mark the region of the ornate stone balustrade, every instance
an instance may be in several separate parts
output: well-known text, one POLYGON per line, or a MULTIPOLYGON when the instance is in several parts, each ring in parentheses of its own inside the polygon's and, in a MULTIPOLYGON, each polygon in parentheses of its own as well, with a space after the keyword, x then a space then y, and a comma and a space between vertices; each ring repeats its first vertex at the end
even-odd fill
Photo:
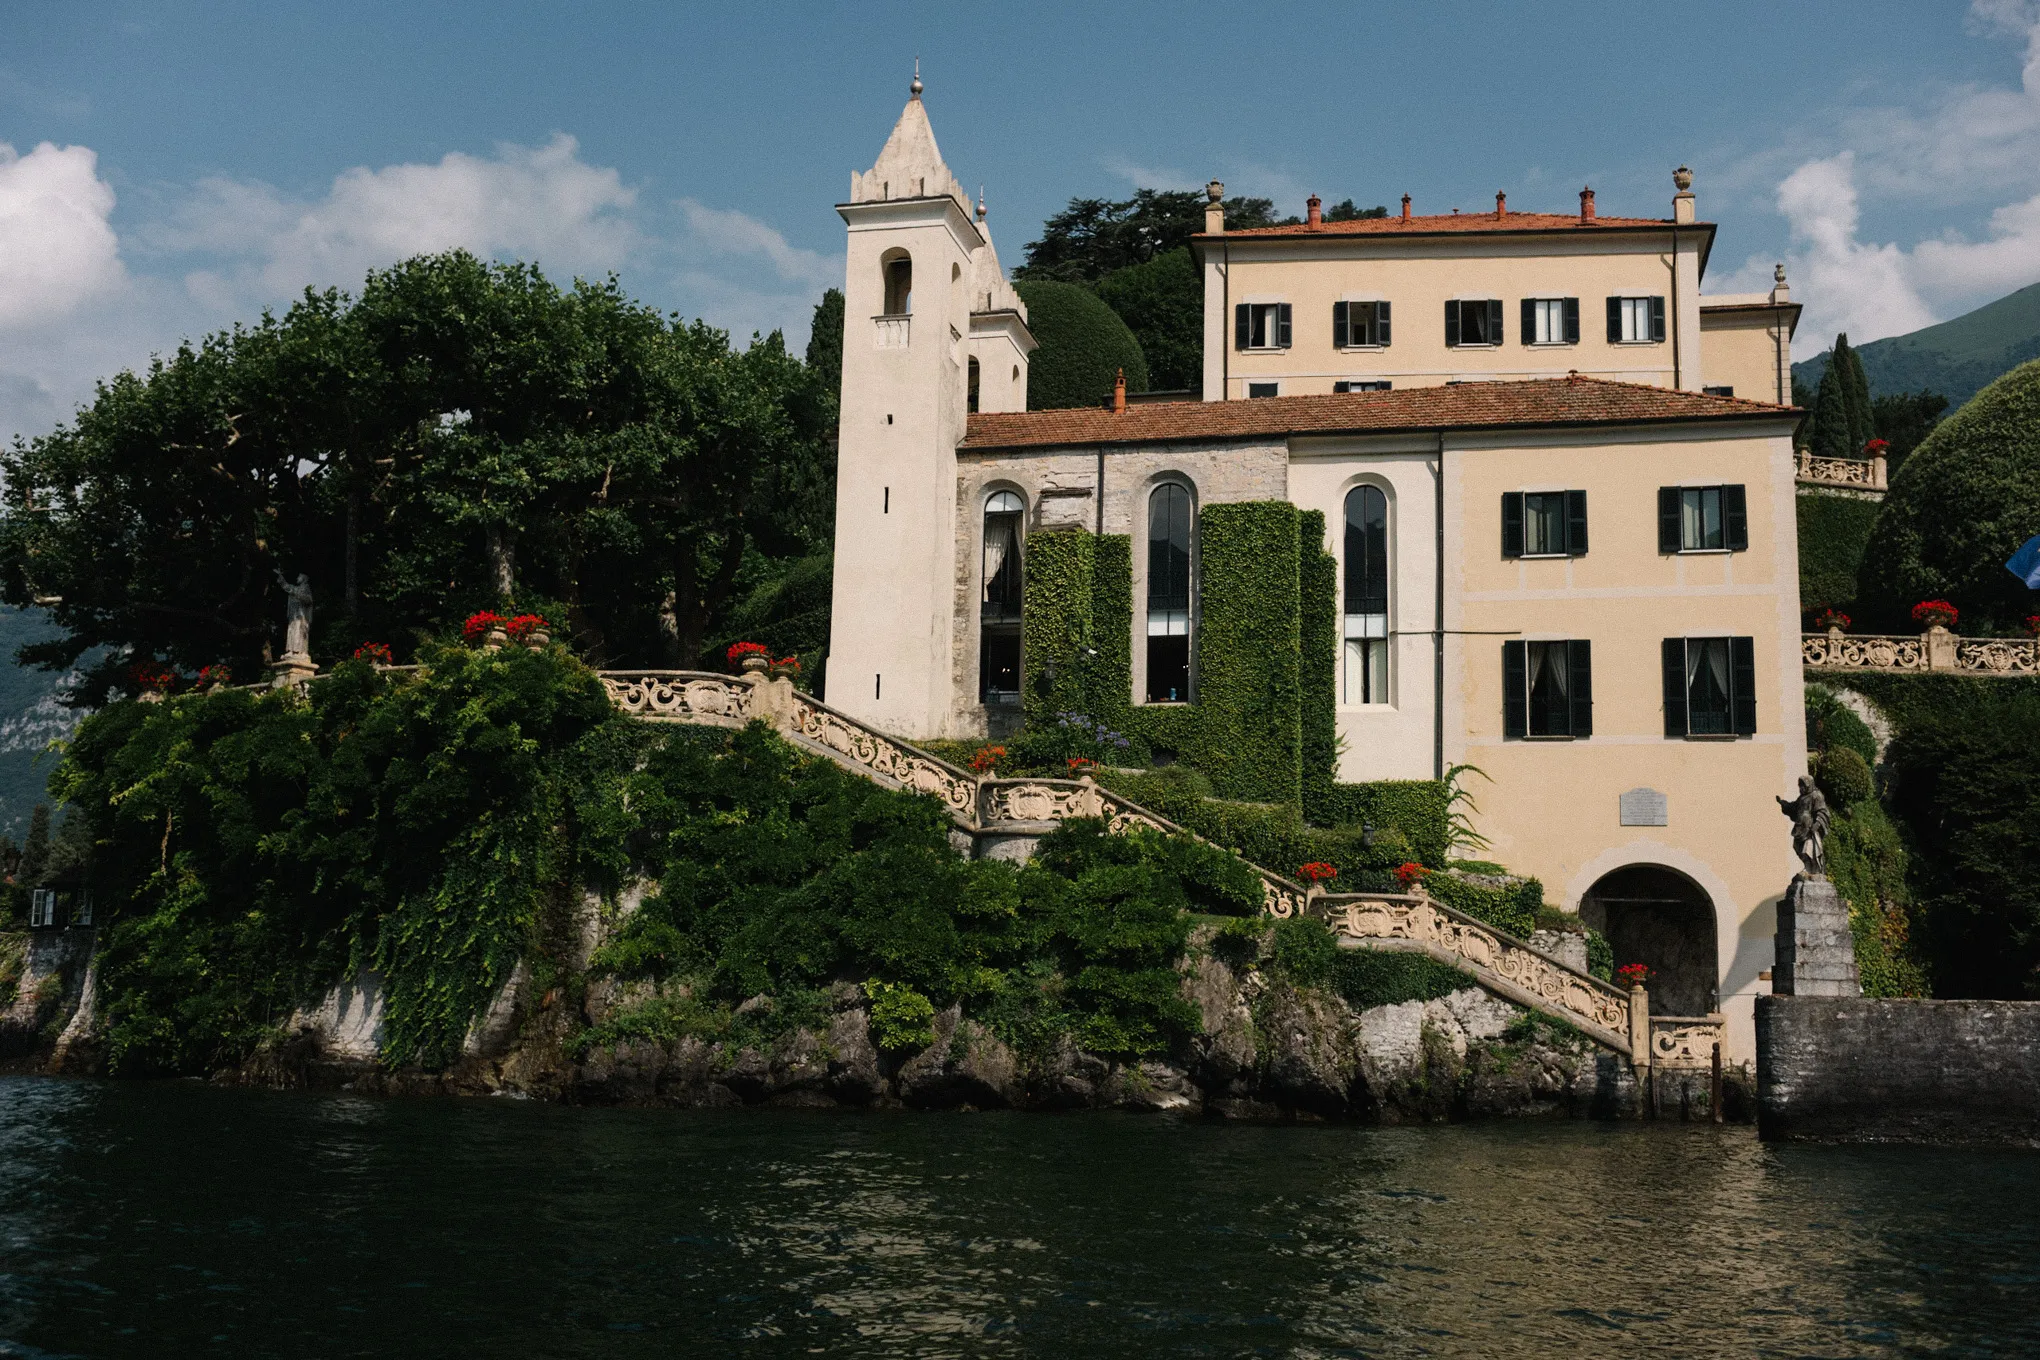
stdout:
POLYGON ((681 671, 611 671, 598 673, 613 702, 620 711, 637 716, 665 719, 700 725, 742 727, 753 717, 753 687, 742 679, 726 675, 681 671))
POLYGON ((911 315, 880 315, 874 317, 876 349, 905 349, 909 347, 911 332, 911 315))
POLYGON ((1883 493, 1887 488, 1886 461, 1882 456, 1864 459, 1843 459, 1818 457, 1803 449, 1796 453, 1796 480, 1806 484, 1883 493))
POLYGON ((1710 1070, 1716 1049, 1724 1043, 1725 1023, 1719 1012, 1701 1017, 1654 1016, 1650 1018, 1651 1063, 1662 1071, 1710 1070))
POLYGON ((2040 639, 1962 638, 1937 627, 1919 635, 1849 635, 1836 630, 1802 635, 1802 659, 1806 669, 1833 670, 1928 671, 2007 676, 2040 675, 2040 639))
POLYGON ((918 749, 886 737, 779 681, 760 685, 761 691, 777 685, 783 687, 771 709, 790 707, 791 712, 762 712, 758 715, 779 719, 774 725, 798 743, 811 746, 849 766, 903 789, 930 794, 940 800, 956 820, 971 828, 977 826, 978 778, 918 749))
POLYGON ((1328 923, 1337 934, 1358 941, 1377 942, 1375 947, 1400 947, 1425 954, 1471 973, 1488 989, 1519 1004, 1562 1017, 1602 1045, 1643 1062, 1645 1056, 1635 1053, 1631 1030, 1631 997, 1620 989, 1574 969, 1480 921, 1420 895, 1331 895, 1321 899, 1328 923))

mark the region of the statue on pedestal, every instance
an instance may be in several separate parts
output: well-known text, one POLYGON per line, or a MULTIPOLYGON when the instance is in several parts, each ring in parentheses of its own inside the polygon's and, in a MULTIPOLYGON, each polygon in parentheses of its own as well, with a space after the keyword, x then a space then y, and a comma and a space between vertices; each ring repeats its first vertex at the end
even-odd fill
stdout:
POLYGON ((1824 797, 1810 776, 1801 776, 1798 782, 1799 796, 1792 800, 1777 797, 1782 813, 1792 819, 1793 848, 1805 867, 1805 877, 1825 879, 1825 856, 1824 841, 1830 827, 1831 815, 1824 797))
POLYGON ((283 661, 288 662, 309 661, 309 643, 313 606, 313 595, 308 576, 301 572, 295 583, 288 581, 278 569, 274 574, 285 595, 288 610, 283 661))

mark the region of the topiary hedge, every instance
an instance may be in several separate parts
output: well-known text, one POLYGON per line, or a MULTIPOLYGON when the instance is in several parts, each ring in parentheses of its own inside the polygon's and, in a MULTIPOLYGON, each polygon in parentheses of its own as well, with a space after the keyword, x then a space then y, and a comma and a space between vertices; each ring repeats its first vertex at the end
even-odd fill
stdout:
POLYGON ((2007 632, 2035 611, 2032 592, 2002 565, 2022 543, 2040 529, 2040 359, 2001 376, 1933 430, 1893 478, 1872 533, 1865 558, 1864 585, 1879 608, 1893 614, 1925 599, 1946 598, 1963 610, 1966 632, 1985 624, 2007 632))
POLYGON ((1129 391, 1146 391, 1148 384, 1147 366, 1138 341, 1122 319, 1092 292, 1078 285, 1041 280, 1016 280, 1013 285, 1027 306, 1029 328, 1039 345, 1029 360, 1028 410, 1096 406, 1110 398, 1117 374, 1123 370, 1129 391))
POLYGON ((1206 505, 1199 514, 1201 609, 1197 640, 1197 704, 1200 715, 1199 763, 1221 797, 1301 805, 1300 511, 1287 501, 1206 505))
POLYGON ((1038 533, 1028 539, 1024 555, 1023 710, 1029 727, 1050 725, 1057 713, 1086 711, 1094 658, 1090 654, 1094 538, 1080 529, 1038 533))
POLYGON ((1305 511, 1299 518, 1300 591, 1301 771, 1303 807, 1322 807, 1330 800, 1336 773, 1338 735, 1336 714, 1339 637, 1336 559, 1324 549, 1326 521, 1322 511, 1305 511))
POLYGON ((1480 882, 1448 872, 1436 872, 1424 877, 1424 890, 1444 904, 1524 940, 1536 929, 1540 911, 1544 908, 1542 884, 1536 879, 1510 879, 1495 883, 1480 882))
POLYGON ((1406 837, 1416 861, 1430 868, 1444 867, 1450 844, 1450 795, 1444 783, 1433 779, 1333 784, 1323 804, 1311 810, 1310 821, 1326 826, 1357 827, 1366 824, 1381 828, 1395 827, 1406 837))
POLYGON ((1803 493, 1796 497, 1799 549, 1800 600, 1802 611, 1810 615, 1829 607, 1854 615, 1861 612, 1857 602, 1859 577, 1869 539, 1881 507, 1879 502, 1838 495, 1803 493))

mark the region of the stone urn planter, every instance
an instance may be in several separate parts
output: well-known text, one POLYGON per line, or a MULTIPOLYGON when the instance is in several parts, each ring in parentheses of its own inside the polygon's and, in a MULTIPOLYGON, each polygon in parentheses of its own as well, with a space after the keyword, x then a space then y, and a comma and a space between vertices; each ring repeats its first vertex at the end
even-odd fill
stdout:
POLYGON ((762 654, 752 653, 744 656, 740 662, 743 673, 763 675, 771 671, 772 665, 770 658, 762 654))
POLYGON ((532 650, 541 650, 548 646, 551 640, 549 632, 543 628, 536 628, 527 633, 524 640, 526 646, 532 650))
POLYGON ((484 650, 493 652, 501 650, 509 641, 507 631, 499 627, 489 628, 484 637, 484 650))

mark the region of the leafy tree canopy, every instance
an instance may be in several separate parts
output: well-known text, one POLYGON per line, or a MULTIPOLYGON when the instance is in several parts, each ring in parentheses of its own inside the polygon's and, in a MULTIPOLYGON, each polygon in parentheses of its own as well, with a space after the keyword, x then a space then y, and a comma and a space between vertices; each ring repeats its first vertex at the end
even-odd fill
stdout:
MULTIPOLYGON (((1190 237, 1203 231, 1206 197, 1203 192, 1141 189, 1130 200, 1072 199, 1068 207, 1045 222, 1041 238, 1025 245, 1025 262, 1012 272, 1015 279, 1051 280, 1068 283, 1094 283, 1117 269, 1142 263, 1189 243, 1190 237)), ((1238 229, 1276 224, 1272 200, 1238 197, 1224 200, 1228 227, 1238 229)))
POLYGON ((1030 328, 1040 345, 1030 359, 1028 407, 1034 410, 1094 406, 1112 392, 1117 372, 1124 370, 1129 391, 1148 387, 1148 371, 1139 343, 1123 321, 1091 291, 1075 284, 1031 279, 1016 282, 1016 289, 1028 306, 1030 328))
POLYGON ((106 382, 72 425, 1 452, 0 600, 46 604, 65 637, 25 648, 21 659, 56 670, 103 645, 113 650, 79 693, 89 702, 144 660, 192 670, 220 660, 252 679, 277 639, 285 611, 276 573, 309 575, 319 607, 314 648, 330 659, 368 638, 407 648, 476 608, 509 603, 559 616, 593 658, 687 664, 745 585, 746 562, 801 554, 825 542, 833 491, 827 442, 834 398, 773 334, 739 352, 718 329, 668 318, 624 296, 615 280, 557 288, 532 266, 492 264, 461 251, 417 258, 370 275, 360 297, 310 291, 280 318, 269 314, 106 382))
POLYGON ((1172 249, 1147 261, 1113 271, 1096 284, 1097 296, 1122 319, 1137 341, 1146 360, 1148 385, 1157 390, 1200 389, 1202 376, 1203 280, 1187 246, 1172 249))

